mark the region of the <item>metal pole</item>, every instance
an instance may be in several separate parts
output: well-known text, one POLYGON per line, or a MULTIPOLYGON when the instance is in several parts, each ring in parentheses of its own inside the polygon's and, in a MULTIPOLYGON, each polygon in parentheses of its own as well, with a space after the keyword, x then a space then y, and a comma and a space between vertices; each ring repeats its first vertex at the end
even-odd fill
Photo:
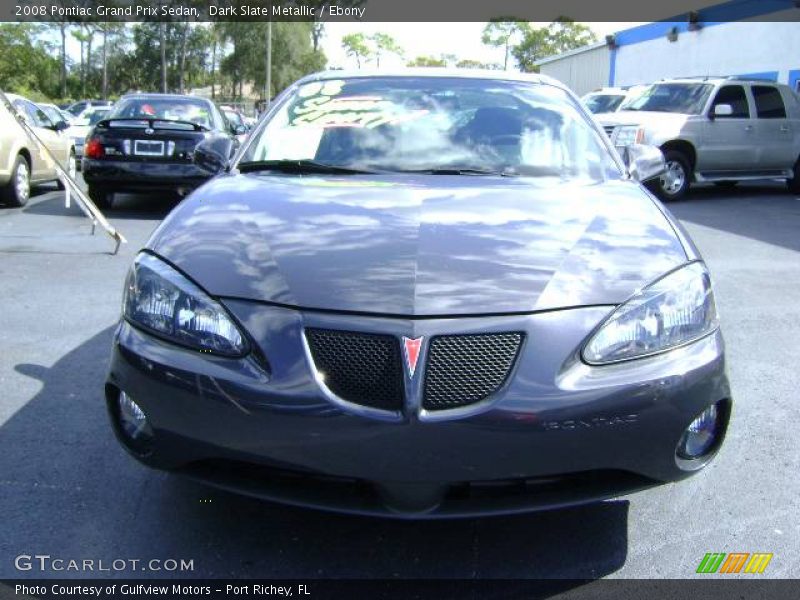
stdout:
POLYGON ((24 119, 18 113, 16 109, 1 89, 0 92, 0 102, 6 109, 12 117, 16 119, 23 131, 45 157, 54 164, 57 176, 64 185, 67 196, 67 203, 73 195, 80 210, 92 221, 92 234, 94 234, 95 228, 98 223, 116 243, 113 254, 117 253, 121 244, 127 242, 123 235, 112 226, 98 208, 63 167, 60 162, 53 154, 24 119))
POLYGON ((269 109, 270 104, 271 80, 272 47, 272 23, 270 18, 267 24, 266 56, 266 67, 265 90, 264 99, 265 97, 265 111, 269 109))

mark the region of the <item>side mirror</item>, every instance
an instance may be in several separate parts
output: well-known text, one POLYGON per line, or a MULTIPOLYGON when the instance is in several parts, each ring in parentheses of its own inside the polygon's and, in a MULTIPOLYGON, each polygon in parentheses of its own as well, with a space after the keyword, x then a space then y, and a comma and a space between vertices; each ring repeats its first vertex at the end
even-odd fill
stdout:
POLYGON ((59 132, 66 130, 69 126, 69 125, 66 121, 62 120, 57 122, 56 122, 54 126, 53 127, 54 131, 59 132))
POLYGON ((716 104, 713 109, 712 115, 712 119, 718 117, 727 117, 733 115, 733 109, 732 105, 728 104, 716 104))
POLYGON ((624 158, 631 178, 640 182, 645 182, 661 175, 666 171, 666 163, 662 152, 658 147, 649 145, 639 144, 633 144, 625 148, 624 158))
POLYGON ((207 140, 199 143, 195 149, 193 156, 193 162, 201 168, 215 175, 226 169, 229 165, 229 159, 218 151, 212 140, 207 140))
POLYGON ((245 125, 238 125, 234 127, 234 134, 237 135, 242 135, 246 133, 247 133, 248 129, 245 125))

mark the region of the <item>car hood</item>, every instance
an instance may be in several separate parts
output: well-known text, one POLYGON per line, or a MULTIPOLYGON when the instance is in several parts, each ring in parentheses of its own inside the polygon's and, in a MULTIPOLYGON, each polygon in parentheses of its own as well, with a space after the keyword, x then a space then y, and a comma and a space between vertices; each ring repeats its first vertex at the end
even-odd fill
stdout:
POLYGON ((589 185, 566 184, 559 181, 467 176, 350 176, 320 177, 243 174, 218 177, 203 186, 174 210, 153 235, 147 247, 184 271, 211 294, 307 308, 407 316, 506 314, 573 306, 619 304, 643 285, 686 260, 686 253, 669 221, 637 183, 619 180, 589 185))
POLYGON ((640 125, 658 128, 675 128, 679 129, 688 119, 690 115, 684 114, 663 112, 645 111, 629 111, 623 110, 618 112, 596 114, 595 118, 602 126, 631 125, 640 125))

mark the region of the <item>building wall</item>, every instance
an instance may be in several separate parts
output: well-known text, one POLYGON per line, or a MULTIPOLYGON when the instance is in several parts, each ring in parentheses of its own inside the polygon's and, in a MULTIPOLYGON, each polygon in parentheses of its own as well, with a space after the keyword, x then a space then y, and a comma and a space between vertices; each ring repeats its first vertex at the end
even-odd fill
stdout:
POLYGON ((670 42, 663 31, 655 31, 655 24, 621 32, 617 37, 620 46, 612 54, 612 80, 614 85, 630 85, 651 82, 662 78, 704 75, 748 75, 771 79, 795 86, 800 74, 800 22, 765 22, 742 21, 728 23, 710 24, 697 31, 688 31, 681 25, 677 41, 670 42), (642 39, 653 35, 659 33, 654 39, 642 39))
POLYGON ((562 82, 578 95, 582 95, 593 90, 607 85, 609 78, 609 50, 607 46, 602 46, 579 53, 570 55, 540 64, 540 72, 562 82))

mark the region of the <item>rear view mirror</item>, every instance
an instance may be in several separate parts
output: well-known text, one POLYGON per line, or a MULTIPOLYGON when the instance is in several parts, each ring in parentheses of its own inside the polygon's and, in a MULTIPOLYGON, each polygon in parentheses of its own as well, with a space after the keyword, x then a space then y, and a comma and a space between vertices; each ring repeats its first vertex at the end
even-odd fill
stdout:
POLYGON ((241 135, 247 133, 248 129, 245 125, 238 125, 234 127, 234 131, 235 135, 241 135))
POLYGON ((69 126, 69 125, 66 121, 62 120, 57 122, 56 122, 53 128, 56 132, 60 132, 66 130, 69 126))
POLYGON ((198 144, 194 152, 193 159, 194 163, 203 169, 215 175, 226 169, 229 165, 229 161, 228 157, 222 155, 215 146, 213 140, 207 140, 198 144))
POLYGON ((666 171, 666 163, 662 152, 658 147, 649 145, 639 144, 633 144, 625 148, 624 157, 631 178, 640 182, 645 182, 661 175, 666 171))
POLYGON ((733 115, 733 109, 732 105, 728 104, 715 104, 713 111, 713 117, 725 117, 733 115))

